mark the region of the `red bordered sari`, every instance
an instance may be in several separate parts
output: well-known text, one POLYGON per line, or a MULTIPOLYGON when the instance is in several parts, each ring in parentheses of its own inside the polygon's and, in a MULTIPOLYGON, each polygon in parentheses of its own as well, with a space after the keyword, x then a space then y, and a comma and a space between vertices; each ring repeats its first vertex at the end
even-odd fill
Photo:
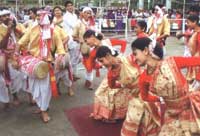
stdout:
MULTIPOLYGON (((179 136, 192 135, 192 133, 196 133, 200 134, 200 94, 199 90, 194 90, 190 89, 185 78, 183 76, 181 72, 181 68, 192 66, 200 66, 200 58, 193 58, 175 57, 171 57, 161 62, 157 67, 157 68, 152 75, 152 79, 148 88, 143 87, 143 90, 140 90, 143 99, 148 101, 147 106, 148 111, 151 113, 151 117, 154 121, 154 123, 158 125, 161 130, 158 129, 157 135, 162 136, 166 135, 169 136, 179 136), (166 104, 166 110, 164 115, 164 124, 161 126, 160 122, 161 118, 159 115, 159 106, 156 106, 150 102, 159 102, 159 97, 163 97, 166 104)), ((141 126, 144 125, 146 115, 144 115, 141 122, 141 126)), ((147 128, 143 127, 140 127, 140 131, 143 131, 147 128)))
POLYGON ((108 71, 108 77, 104 79, 95 93, 94 104, 93 117, 96 119, 107 119, 111 120, 116 119, 121 119, 125 118, 130 98, 134 96, 138 96, 138 90, 137 86, 134 86, 133 89, 127 88, 126 87, 122 88, 119 84, 127 85, 131 83, 133 83, 137 84, 137 80, 139 75, 139 70, 130 63, 130 59, 123 57, 118 57, 118 58, 120 65, 120 71, 118 68, 114 69, 108 71))

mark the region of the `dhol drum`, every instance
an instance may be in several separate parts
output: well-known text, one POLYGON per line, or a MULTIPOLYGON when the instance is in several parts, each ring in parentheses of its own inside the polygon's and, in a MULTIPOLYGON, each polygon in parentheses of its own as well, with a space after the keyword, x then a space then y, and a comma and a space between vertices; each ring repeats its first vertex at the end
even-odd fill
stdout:
POLYGON ((58 70, 62 70, 68 68, 70 64, 70 58, 69 53, 67 53, 63 56, 60 56, 56 57, 55 64, 55 69, 58 70))
POLYGON ((90 52, 90 47, 85 43, 83 43, 82 45, 81 43, 80 50, 83 56, 88 56, 90 52))
POLYGON ((43 79, 43 78, 47 77, 48 73, 49 73, 49 69, 48 64, 47 62, 41 60, 41 59, 33 57, 34 56, 24 56, 22 57, 21 55, 20 60, 21 70, 22 70, 28 74, 28 75, 39 79, 43 79))

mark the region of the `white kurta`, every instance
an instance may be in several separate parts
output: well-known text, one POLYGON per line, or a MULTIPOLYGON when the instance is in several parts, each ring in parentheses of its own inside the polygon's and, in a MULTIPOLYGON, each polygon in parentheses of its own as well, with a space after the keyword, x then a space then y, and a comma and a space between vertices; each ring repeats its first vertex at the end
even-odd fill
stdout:
POLYGON ((72 64, 73 71, 74 75, 77 71, 77 66, 81 61, 82 57, 80 51, 80 44, 75 41, 74 41, 72 36, 74 28, 80 21, 77 17, 76 14, 72 13, 71 13, 67 11, 64 15, 63 18, 64 25, 63 27, 65 31, 66 31, 69 36, 68 46, 70 55, 71 64, 72 64))
POLYGON ((64 25, 65 26, 63 26, 68 35, 72 36, 71 35, 73 34, 73 30, 75 26, 76 26, 78 22, 78 18, 76 14, 72 13, 71 13, 67 11, 64 15, 63 17, 64 25))

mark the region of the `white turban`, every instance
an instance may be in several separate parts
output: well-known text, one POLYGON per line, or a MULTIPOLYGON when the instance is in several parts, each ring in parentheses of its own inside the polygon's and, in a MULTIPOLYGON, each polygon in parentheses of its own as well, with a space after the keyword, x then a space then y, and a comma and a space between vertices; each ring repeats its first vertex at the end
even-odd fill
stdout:
POLYGON ((93 10, 89 7, 84 7, 82 11, 83 12, 89 11, 93 12, 93 10))
POLYGON ((4 9, 5 10, 0 11, 0 16, 6 15, 12 13, 8 10, 4 9))
POLYGON ((37 11, 37 14, 40 14, 40 19, 39 24, 42 25, 43 29, 42 30, 42 38, 43 40, 48 39, 52 38, 51 37, 50 25, 50 21, 48 16, 50 15, 50 12, 44 10, 41 10, 37 11))

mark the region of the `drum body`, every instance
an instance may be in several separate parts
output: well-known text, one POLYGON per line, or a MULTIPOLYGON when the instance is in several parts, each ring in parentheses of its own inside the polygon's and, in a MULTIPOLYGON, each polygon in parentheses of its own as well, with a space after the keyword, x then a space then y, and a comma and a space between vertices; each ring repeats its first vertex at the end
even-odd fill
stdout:
POLYGON ((63 56, 57 56, 55 62, 55 69, 58 70, 62 70, 68 68, 70 64, 70 58, 69 53, 67 53, 63 56))
POLYGON ((25 72, 30 76, 40 79, 42 79, 46 77, 47 77, 47 76, 49 72, 49 70, 48 63, 32 56, 24 56, 26 57, 21 57, 20 60, 21 66, 21 70, 25 72))

